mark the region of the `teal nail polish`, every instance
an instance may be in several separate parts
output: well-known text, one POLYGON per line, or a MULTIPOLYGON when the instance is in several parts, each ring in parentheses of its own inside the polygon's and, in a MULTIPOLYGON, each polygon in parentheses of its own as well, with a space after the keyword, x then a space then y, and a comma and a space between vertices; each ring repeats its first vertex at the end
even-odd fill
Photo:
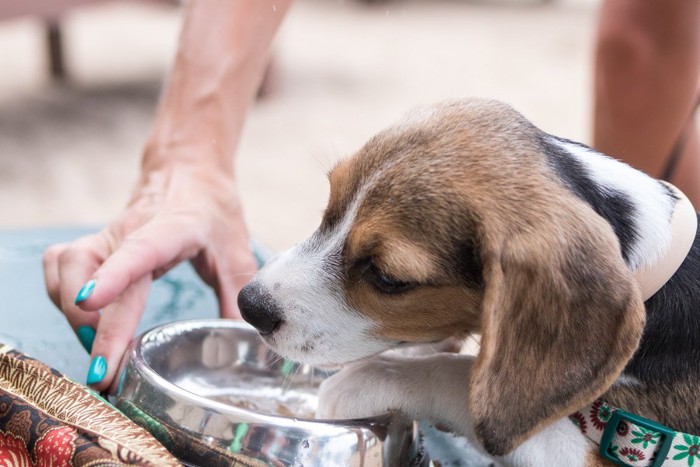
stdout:
POLYGON ((96 284, 96 281, 93 279, 87 282, 79 291, 76 297, 75 302, 76 305, 81 302, 85 300, 90 296, 93 291, 96 284))
POLYGON ((95 338, 96 332, 91 326, 86 325, 79 327, 76 331, 77 336, 80 342, 87 352, 91 354, 93 343, 95 338))
POLYGON ((86 384, 89 385, 101 382, 104 378, 107 372, 107 364, 106 359, 102 356, 98 356, 92 359, 88 372, 86 384))

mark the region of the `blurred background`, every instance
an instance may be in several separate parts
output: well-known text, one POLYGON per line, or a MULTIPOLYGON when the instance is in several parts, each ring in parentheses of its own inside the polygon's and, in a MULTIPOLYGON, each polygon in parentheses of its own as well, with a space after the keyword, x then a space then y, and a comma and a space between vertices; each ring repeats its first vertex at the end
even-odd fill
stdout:
MULTIPOLYGON (((318 224, 328 191, 326 173, 337 159, 358 149, 366 139, 414 106, 461 96, 493 97, 510 103, 546 131, 584 142, 589 140, 591 120, 592 54, 598 2, 594 0, 398 0, 377 2, 316 0, 297 0, 278 35, 264 93, 250 113, 237 157, 238 181, 252 235, 275 250, 287 248, 311 233, 318 224)), ((98 226, 111 220, 125 204, 137 175, 142 145, 148 133, 163 80, 174 55, 181 18, 180 6, 167 2, 0 0, 0 229, 98 226)))

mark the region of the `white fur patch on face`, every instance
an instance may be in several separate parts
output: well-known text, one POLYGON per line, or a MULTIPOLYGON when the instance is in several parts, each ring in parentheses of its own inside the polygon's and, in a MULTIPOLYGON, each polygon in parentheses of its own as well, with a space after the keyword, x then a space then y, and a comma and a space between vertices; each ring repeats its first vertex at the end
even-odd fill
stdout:
POLYGON ((338 260, 353 220, 357 202, 346 213, 345 218, 333 232, 317 237, 319 233, 274 259, 257 274, 255 281, 272 299, 280 311, 283 323, 272 335, 264 336, 266 343, 278 353, 293 360, 319 366, 335 366, 358 360, 394 347, 397 342, 381 338, 375 332, 376 324, 348 305, 342 289, 342 266, 338 260))
POLYGON ((620 192, 627 196, 634 205, 634 228, 639 237, 630 245, 629 266, 633 271, 646 264, 653 264, 663 255, 669 246, 670 235, 669 222, 676 202, 658 181, 620 161, 611 158, 594 150, 572 143, 552 138, 552 142, 565 149, 587 168, 593 181, 601 187, 611 192, 620 192))

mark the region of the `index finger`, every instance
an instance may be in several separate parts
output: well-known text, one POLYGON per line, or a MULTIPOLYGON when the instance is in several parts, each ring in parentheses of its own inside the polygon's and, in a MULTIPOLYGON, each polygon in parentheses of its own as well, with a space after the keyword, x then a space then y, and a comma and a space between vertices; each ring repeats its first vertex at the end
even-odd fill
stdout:
POLYGON ((146 275, 152 277, 155 271, 161 271, 181 261, 195 256, 205 242, 203 232, 198 232, 199 223, 183 222, 180 218, 163 222, 150 222, 126 238, 92 275, 92 279, 85 284, 86 293, 77 297, 78 305, 84 310, 97 310, 105 307, 123 293, 130 285, 146 275))

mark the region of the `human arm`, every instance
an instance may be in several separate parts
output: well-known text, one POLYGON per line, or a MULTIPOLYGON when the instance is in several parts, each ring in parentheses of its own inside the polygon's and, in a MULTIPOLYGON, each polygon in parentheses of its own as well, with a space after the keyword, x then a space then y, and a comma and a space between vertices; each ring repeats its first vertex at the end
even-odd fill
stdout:
POLYGON ((50 297, 63 312, 74 330, 96 330, 91 356, 104 358, 106 369, 94 386, 101 390, 108 388, 113 380, 121 357, 139 322, 151 282, 180 261, 189 259, 205 281, 214 288, 219 298, 221 316, 237 319, 236 295, 255 269, 236 189, 233 159, 246 113, 254 98, 266 67, 270 42, 292 0, 192 0, 186 3, 186 14, 175 63, 159 105, 153 129, 145 147, 140 176, 127 208, 120 216, 99 233, 69 243, 50 247, 44 257, 45 280, 50 297), (75 303, 79 290, 93 279, 95 285, 82 301, 75 303))
POLYGON ((623 160, 655 177, 662 177, 675 144, 680 140, 684 142, 678 163, 669 180, 683 190, 696 205, 700 207, 700 144, 692 115, 697 96, 700 66, 700 3, 694 0, 672 0, 661 2, 640 2, 636 0, 605 0, 601 5, 595 52, 594 125, 593 143, 596 148, 609 155, 623 160))

